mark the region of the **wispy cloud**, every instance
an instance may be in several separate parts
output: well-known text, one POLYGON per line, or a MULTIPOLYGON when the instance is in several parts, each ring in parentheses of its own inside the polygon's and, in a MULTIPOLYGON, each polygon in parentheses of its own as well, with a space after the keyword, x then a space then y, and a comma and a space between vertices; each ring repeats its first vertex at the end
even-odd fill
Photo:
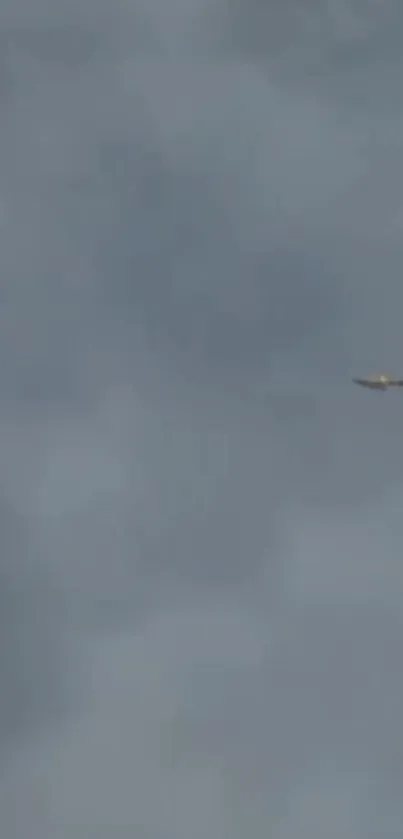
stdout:
POLYGON ((351 376, 378 369, 402 376, 401 327, 402 208, 400 87, 403 28, 399 5, 360 3, 285 4, 263 13, 257 3, 162 0, 138 4, 18 2, 1 5, 0 231, 2 267, 0 286, 0 459, 2 475, 1 645, 0 730, 2 749, 0 820, 4 839, 119 837, 222 839, 400 835, 402 752, 400 721, 403 689, 398 658, 402 643, 399 509, 402 496, 401 400, 399 395, 355 391, 351 376))

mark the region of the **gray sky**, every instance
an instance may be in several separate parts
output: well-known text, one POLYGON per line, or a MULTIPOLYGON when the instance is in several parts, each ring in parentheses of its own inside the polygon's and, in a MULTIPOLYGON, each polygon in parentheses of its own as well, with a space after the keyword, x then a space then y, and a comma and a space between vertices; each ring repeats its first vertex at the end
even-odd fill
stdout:
POLYGON ((378 394, 353 388, 351 376, 379 369, 402 376, 403 130, 401 103, 403 13, 398 2, 282 2, 265 10, 259 0, 142 0, 138 2, 9 0, 1 5, 1 124, 0 445, 2 509, 0 687, 0 826, 3 839, 340 839, 402 836, 403 728, 401 517, 403 461, 401 393, 378 394))

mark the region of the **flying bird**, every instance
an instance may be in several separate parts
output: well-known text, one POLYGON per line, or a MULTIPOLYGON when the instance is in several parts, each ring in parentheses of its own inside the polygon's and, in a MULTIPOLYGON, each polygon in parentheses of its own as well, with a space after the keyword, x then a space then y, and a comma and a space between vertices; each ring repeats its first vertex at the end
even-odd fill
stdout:
POLYGON ((364 387, 385 391, 390 387, 403 387, 403 379, 401 380, 382 374, 373 374, 366 377, 360 378, 353 378, 353 382, 364 387))

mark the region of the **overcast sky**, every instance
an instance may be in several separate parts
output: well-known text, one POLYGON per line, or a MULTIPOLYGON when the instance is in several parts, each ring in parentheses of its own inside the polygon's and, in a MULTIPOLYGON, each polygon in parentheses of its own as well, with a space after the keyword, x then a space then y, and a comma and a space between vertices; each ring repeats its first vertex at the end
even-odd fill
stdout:
POLYGON ((376 370, 403 376, 403 114, 401 104, 403 13, 400 2, 280 0, 216 0, 3 0, 0 11, 0 382, 1 546, 0 649, 0 830, 2 839, 378 839, 401 839, 403 764, 403 575, 402 570, 403 404, 400 392, 380 394, 354 388, 350 377, 376 370))

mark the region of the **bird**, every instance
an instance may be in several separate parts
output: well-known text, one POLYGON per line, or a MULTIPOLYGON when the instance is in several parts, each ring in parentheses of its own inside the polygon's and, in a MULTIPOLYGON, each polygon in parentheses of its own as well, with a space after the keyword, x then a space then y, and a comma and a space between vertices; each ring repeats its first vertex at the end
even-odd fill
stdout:
POLYGON ((354 383, 367 388, 385 391, 391 387, 403 387, 403 379, 396 379, 390 376, 383 374, 373 374, 360 378, 352 378, 354 383))

